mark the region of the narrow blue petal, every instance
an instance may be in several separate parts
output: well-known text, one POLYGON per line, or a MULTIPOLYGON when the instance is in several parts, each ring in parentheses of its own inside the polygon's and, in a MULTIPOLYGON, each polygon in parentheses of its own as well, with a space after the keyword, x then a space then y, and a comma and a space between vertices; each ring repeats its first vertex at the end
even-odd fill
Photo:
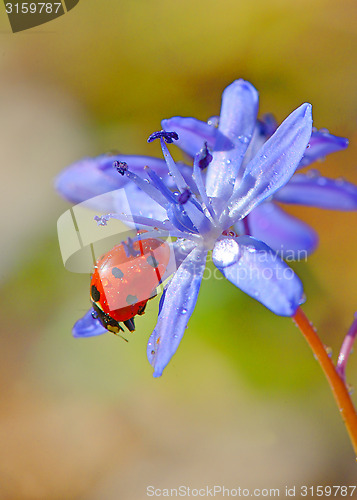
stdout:
POLYGON ((292 316, 302 301, 303 289, 301 281, 293 271, 286 263, 280 260, 279 256, 265 244, 249 236, 243 236, 236 238, 222 239, 216 243, 212 255, 214 263, 226 278, 243 291, 261 303, 277 315, 286 316, 292 316))
POLYGON ((192 157, 193 157, 201 150, 206 141, 209 147, 213 147, 217 131, 217 128, 205 122, 193 118, 176 116, 171 118, 162 120, 161 124, 163 129, 166 131, 172 130, 178 133, 179 139, 175 141, 175 145, 181 147, 179 148, 192 157))
POLYGON ((125 162, 129 165, 130 170, 140 175, 144 175, 144 167, 147 165, 160 175, 167 175, 167 168, 164 160, 146 156, 112 155, 102 155, 94 158, 85 158, 69 166, 58 175, 55 181, 55 188, 64 198, 73 203, 79 203, 104 193, 121 188, 128 183, 128 178, 120 175, 113 166, 114 161, 125 162))
POLYGON ((288 116, 271 137, 262 147, 257 155, 247 165, 241 182, 237 183, 230 201, 228 205, 229 209, 229 217, 232 223, 246 216, 252 209, 287 183, 295 171, 303 155, 311 135, 312 125, 311 104, 304 104, 288 116))
POLYGON ((76 338, 82 338, 100 335, 108 332, 101 324, 98 320, 93 318, 92 313, 93 309, 90 309, 81 319, 77 321, 73 327, 72 331, 72 335, 76 338))
POLYGON ((247 217, 251 236, 266 243, 272 249, 288 260, 299 260, 304 258, 315 250, 318 242, 318 235, 311 227, 302 221, 288 214, 274 203, 264 202, 255 208, 247 217))
POLYGON ((306 150, 300 162, 299 167, 304 167, 318 160, 322 159, 329 154, 345 149, 349 143, 348 139, 330 134, 328 131, 322 130, 313 130, 309 143, 309 146, 306 150))
POLYGON ((204 270, 207 251, 197 246, 186 258, 181 264, 168 286, 166 290, 157 324, 149 339, 147 350, 149 362, 153 365, 155 377, 161 376, 164 369, 176 351, 185 331, 188 322, 195 307, 204 270))
POLYGON ((318 175, 301 174, 297 174, 292 177, 289 183, 276 193, 273 197, 278 201, 293 204, 298 204, 317 207, 327 209, 340 210, 344 210, 348 211, 357 209, 357 186, 342 179, 332 179, 323 177, 318 175))
POLYGON ((216 141, 213 150, 213 159, 207 170, 206 188, 208 196, 228 199, 232 193, 236 177, 252 137, 256 122, 258 107, 258 94, 255 88, 249 83, 242 80, 237 80, 225 89, 222 96, 222 102, 221 111, 216 141))

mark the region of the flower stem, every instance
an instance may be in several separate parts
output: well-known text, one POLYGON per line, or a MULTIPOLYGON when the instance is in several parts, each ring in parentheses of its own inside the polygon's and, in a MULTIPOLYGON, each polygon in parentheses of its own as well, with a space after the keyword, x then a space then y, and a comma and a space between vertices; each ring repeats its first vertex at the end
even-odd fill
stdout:
POLYGON ((327 379, 340 412, 349 434, 354 451, 357 457, 357 414, 344 381, 338 373, 333 363, 327 353, 325 347, 321 341, 312 325, 300 307, 292 318, 295 322, 311 348, 323 371, 327 379))

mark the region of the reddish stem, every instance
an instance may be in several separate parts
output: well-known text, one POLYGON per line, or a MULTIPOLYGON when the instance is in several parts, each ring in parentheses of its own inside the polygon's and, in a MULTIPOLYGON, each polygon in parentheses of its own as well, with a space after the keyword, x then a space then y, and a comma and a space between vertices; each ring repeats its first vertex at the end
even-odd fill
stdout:
POLYGON ((344 381, 340 376, 326 351, 325 347, 321 341, 312 325, 300 307, 292 318, 301 331, 313 352, 321 367, 327 379, 330 386, 337 405, 350 437, 352 445, 357 457, 357 414, 344 381))

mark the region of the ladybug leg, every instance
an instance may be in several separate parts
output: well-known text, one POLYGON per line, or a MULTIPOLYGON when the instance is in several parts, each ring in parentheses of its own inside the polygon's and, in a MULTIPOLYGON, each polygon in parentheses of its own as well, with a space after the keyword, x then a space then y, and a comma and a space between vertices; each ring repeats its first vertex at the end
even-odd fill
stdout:
POLYGON ((130 332, 135 331, 135 327, 134 318, 131 318, 123 322, 126 327, 130 332))
MULTIPOLYGON (((115 335, 121 338, 125 341, 128 342, 128 340, 124 337, 118 333, 112 332, 115 335)), ((119 328, 123 331, 124 331, 121 327, 119 328)))
POLYGON ((156 297, 157 297, 157 292, 156 287, 151 293, 151 294, 148 300, 152 299, 156 297))
POLYGON ((144 305, 141 305, 137 313, 139 315, 143 315, 145 311, 146 306, 146 302, 144 305))

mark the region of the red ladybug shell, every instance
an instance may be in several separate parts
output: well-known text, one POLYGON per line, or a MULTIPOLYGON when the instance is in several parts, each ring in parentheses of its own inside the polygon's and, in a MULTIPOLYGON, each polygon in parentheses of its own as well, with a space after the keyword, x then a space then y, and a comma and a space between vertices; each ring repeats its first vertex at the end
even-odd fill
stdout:
POLYGON ((164 241, 152 238, 131 243, 134 255, 127 255, 123 244, 119 244, 97 260, 91 283, 91 299, 106 313, 117 322, 129 320, 142 311, 147 302, 155 293, 156 288, 159 284, 168 264, 170 255, 170 248, 164 241), (93 298, 93 284, 99 293, 93 298))

